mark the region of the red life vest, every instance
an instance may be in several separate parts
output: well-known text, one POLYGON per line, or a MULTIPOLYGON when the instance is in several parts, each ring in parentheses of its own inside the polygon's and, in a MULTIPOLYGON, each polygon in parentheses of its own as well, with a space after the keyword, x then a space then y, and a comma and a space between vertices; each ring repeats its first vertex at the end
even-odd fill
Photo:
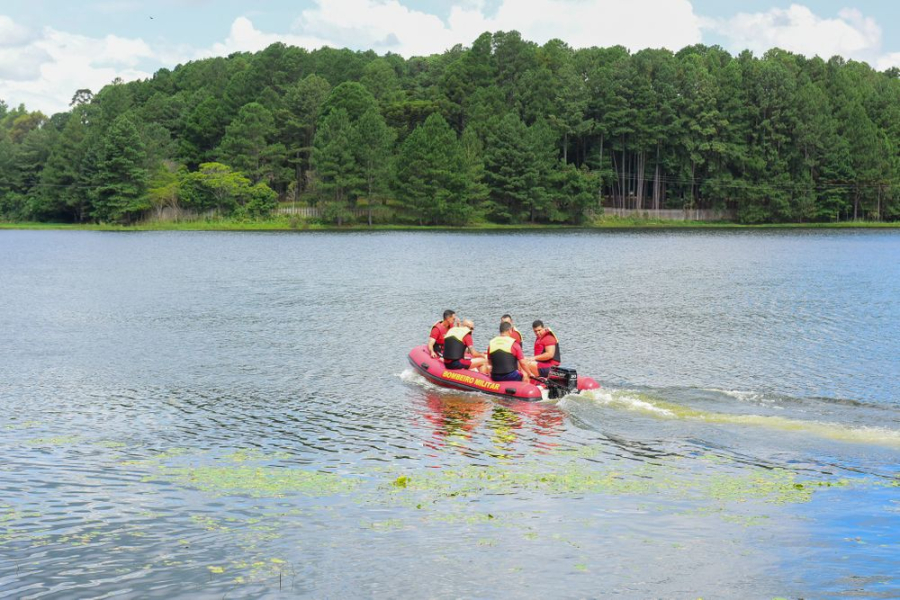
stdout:
MULTIPOLYGON (((442 320, 437 322, 431 327, 432 331, 436 326, 438 330, 439 337, 435 338, 435 342, 433 347, 435 351, 439 354, 443 352, 445 336, 447 331, 442 320)), ((430 333, 428 337, 431 337, 430 333)))
POLYGON ((560 345, 557 336, 548 327, 541 338, 535 340, 534 351, 535 356, 542 354, 547 346, 555 345, 555 351, 551 360, 549 361, 538 363, 554 366, 560 365, 561 360, 561 354, 560 345), (552 340, 547 340, 548 335, 552 337, 552 340))

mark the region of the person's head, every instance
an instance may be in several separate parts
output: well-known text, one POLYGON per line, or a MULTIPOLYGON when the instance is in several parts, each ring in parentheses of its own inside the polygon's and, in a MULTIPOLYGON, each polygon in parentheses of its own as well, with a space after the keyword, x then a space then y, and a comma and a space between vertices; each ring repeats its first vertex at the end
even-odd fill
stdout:
POLYGON ((443 322, 446 324, 452 324, 455 318, 455 311, 448 309, 443 312, 443 322))
POLYGON ((512 328, 512 324, 504 321, 500 323, 499 330, 500 334, 508 336, 511 335, 512 328))
POLYGON ((543 334, 546 329, 542 321, 540 320, 535 320, 532 325, 532 327, 536 337, 540 338, 543 334))
POLYGON ((511 315, 507 314, 504 314, 501 318, 501 322, 506 322, 512 324, 513 322, 511 315))
POLYGON ((469 329, 469 330, 474 331, 474 326, 475 328, 474 322, 470 319, 466 319, 462 321, 462 326, 469 329))

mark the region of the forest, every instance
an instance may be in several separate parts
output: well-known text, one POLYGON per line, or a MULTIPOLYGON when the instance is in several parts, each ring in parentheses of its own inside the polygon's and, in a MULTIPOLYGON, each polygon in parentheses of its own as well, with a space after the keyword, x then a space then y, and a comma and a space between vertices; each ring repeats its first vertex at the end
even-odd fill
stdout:
POLYGON ((538 46, 513 31, 481 34, 470 46, 459 45, 441 54, 410 58, 326 47, 312 51, 276 43, 259 52, 199 60, 156 72, 150 79, 125 83, 117 79, 99 91, 77 90, 67 111, 50 116, 0 101, 0 220, 13 221, 132 224, 170 212, 240 219, 266 218, 279 206, 316 206, 325 221, 425 225, 460 225, 484 223, 582 223, 607 207, 640 209, 728 209, 742 223, 789 223, 861 220, 888 221, 900 219, 900 69, 878 72, 866 64, 835 57, 825 60, 773 49, 758 57, 746 50, 735 56, 716 46, 693 45, 676 52, 653 49, 631 52, 621 46, 574 49, 557 39, 538 46))

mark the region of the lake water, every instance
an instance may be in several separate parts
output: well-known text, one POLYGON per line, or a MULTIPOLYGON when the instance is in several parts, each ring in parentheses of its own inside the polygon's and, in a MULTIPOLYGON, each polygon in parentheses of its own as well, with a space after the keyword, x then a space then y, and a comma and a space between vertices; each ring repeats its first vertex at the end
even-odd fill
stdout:
POLYGON ((900 232, 800 231, 510 233, 273 233, 0 231, 0 597, 583 598, 816 598, 900 596, 900 232), (540 318, 560 336, 564 363, 601 382, 602 390, 533 405, 437 389, 411 372, 405 356, 447 307, 476 320, 475 344, 486 347, 502 313, 510 312, 531 346, 530 321, 540 318))

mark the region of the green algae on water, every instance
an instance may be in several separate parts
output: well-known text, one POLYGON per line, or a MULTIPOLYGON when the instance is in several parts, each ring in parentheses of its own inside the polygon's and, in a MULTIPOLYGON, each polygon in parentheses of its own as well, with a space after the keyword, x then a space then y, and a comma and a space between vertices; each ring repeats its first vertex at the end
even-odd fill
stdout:
POLYGON ((251 448, 245 449, 241 448, 220 458, 224 461, 235 463, 256 462, 281 460, 291 458, 290 454, 286 452, 278 452, 267 454, 261 450, 256 448, 251 448))
POLYGON ((174 480, 178 484, 190 486, 205 492, 222 495, 244 494, 256 497, 279 497, 292 493, 301 493, 309 495, 331 495, 354 490, 358 484, 356 480, 341 477, 334 474, 290 468, 260 467, 243 466, 229 467, 204 466, 204 467, 162 468, 157 476, 148 479, 162 478, 174 480))
POLYGON ((23 421, 25 422, 17 423, 7 424, 3 426, 3 429, 8 430, 18 430, 34 428, 40 426, 40 423, 36 421, 23 421))
POLYGON ((80 441, 81 436, 75 435, 68 436, 61 436, 41 438, 35 438, 28 440, 24 440, 26 445, 38 447, 53 446, 59 446, 72 445, 80 441))
POLYGON ((814 492, 822 488, 848 485, 845 481, 799 481, 797 474, 789 470, 756 468, 744 471, 710 474, 703 471, 688 471, 671 464, 659 465, 646 464, 630 471, 613 469, 598 469, 589 463, 569 462, 548 470, 546 464, 534 469, 523 466, 464 467, 423 473, 414 477, 400 476, 385 488, 390 491, 386 498, 407 499, 414 506, 425 506, 442 501, 492 495, 507 495, 524 492, 563 496, 589 494, 650 496, 654 495, 711 500, 729 504, 737 504, 753 501, 771 504, 792 504, 809 502, 814 492))

